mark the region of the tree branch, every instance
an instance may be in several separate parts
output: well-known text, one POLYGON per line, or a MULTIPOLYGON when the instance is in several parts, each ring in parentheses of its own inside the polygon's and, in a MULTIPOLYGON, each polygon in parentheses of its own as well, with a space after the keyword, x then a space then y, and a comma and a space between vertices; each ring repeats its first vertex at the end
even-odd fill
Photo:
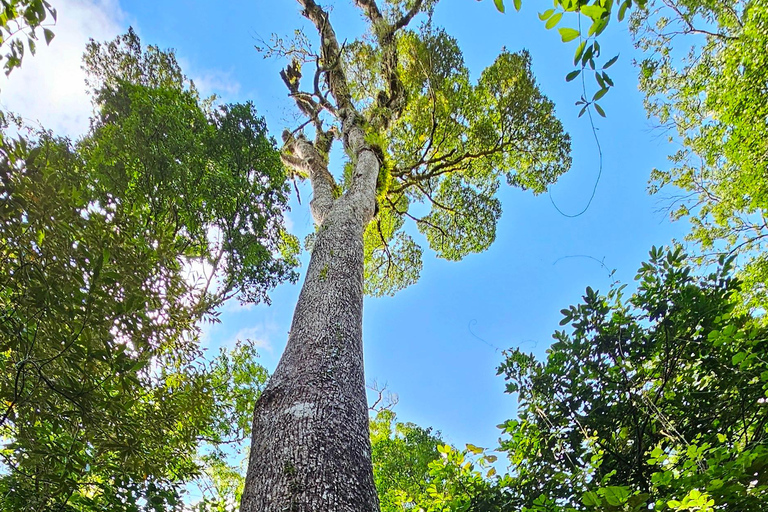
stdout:
MULTIPOLYGON (((314 220, 317 225, 321 224, 333 205, 336 186, 335 180, 327 168, 327 160, 318 150, 315 144, 310 143, 302 133, 295 138, 287 131, 283 133, 284 145, 281 154, 281 159, 285 165, 294 170, 300 177, 309 178, 313 189, 313 198, 310 202, 310 207, 314 220)), ((318 136, 327 135, 327 132, 318 132, 318 136)))
POLYGON ((327 73, 329 89, 335 100, 339 109, 352 109, 352 102, 346 78, 340 64, 340 58, 342 51, 334 30, 329 21, 327 12, 323 9, 313 0, 296 0, 303 8, 302 14, 315 25, 321 40, 320 60, 321 68, 327 73))

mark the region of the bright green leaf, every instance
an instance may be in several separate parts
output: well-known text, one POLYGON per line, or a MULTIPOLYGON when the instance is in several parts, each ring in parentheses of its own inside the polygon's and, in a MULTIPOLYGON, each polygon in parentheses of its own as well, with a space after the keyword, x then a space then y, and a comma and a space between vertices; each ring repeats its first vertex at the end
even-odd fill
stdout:
POLYGON ((563 13, 559 12, 561 13, 556 13, 556 14, 549 18, 545 25, 546 29, 551 29, 555 27, 563 17, 563 13))
POLYGON ((538 16, 541 21, 545 21, 553 15, 555 11, 554 9, 549 9, 540 14, 539 12, 538 16))
POLYGON ((571 28, 560 28, 559 31, 563 42, 570 42, 580 36, 579 31, 571 28))

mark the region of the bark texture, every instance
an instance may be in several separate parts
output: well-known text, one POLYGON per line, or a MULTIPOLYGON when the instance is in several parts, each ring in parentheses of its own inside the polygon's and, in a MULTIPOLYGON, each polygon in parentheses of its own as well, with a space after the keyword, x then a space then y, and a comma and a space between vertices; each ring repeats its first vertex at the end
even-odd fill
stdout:
MULTIPOLYGON (((322 182, 322 173, 315 169, 314 194, 311 210, 319 227, 306 276, 295 311, 286 349, 275 372, 257 403, 254 415, 251 451, 241 508, 242 512, 375 512, 379 510, 371 465, 368 414, 364 379, 362 333, 363 285, 363 233, 374 212, 376 179, 380 164, 375 154, 365 146, 362 130, 349 118, 344 131, 345 146, 357 156, 354 186, 342 197, 334 200, 322 182)), ((312 164, 318 163, 304 146, 297 154, 312 164)))

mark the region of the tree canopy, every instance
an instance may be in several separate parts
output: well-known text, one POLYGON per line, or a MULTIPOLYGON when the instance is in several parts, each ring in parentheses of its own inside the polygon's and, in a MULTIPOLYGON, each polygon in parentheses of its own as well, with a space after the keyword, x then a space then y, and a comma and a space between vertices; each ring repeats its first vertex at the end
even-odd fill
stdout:
MULTIPOLYGON (((570 140, 554 114, 554 106, 540 91, 532 74, 530 54, 502 52, 473 84, 457 41, 431 21, 434 2, 387 2, 384 8, 369 0, 356 2, 370 24, 366 35, 341 47, 329 25, 322 25, 327 13, 314 2, 306 2, 308 17, 317 25, 321 38, 319 53, 303 36, 289 46, 280 40, 268 51, 293 58, 282 79, 315 132, 314 148, 325 169, 322 175, 336 195, 345 193, 352 186, 354 161, 349 161, 342 176, 335 178, 327 169, 327 153, 334 139, 342 134, 340 123, 351 107, 360 114, 367 143, 376 149, 382 166, 377 183, 377 215, 365 232, 365 292, 374 295, 392 294, 419 279, 422 250, 403 227, 411 219, 439 257, 456 261, 471 253, 484 251, 493 241, 502 206, 495 196, 501 181, 540 194, 570 166, 570 140), (431 211, 421 217, 410 212, 412 203, 427 203, 431 211), (308 67, 314 67, 310 87, 302 90, 300 80, 308 67), (425 17, 418 28, 409 28, 410 22, 420 14, 425 17), (330 69, 339 57, 341 66, 330 69)), ((284 162, 301 178, 311 177, 297 153, 311 151, 304 145, 302 135, 285 131, 284 162)))
POLYGON ((216 107, 202 100, 177 65, 173 54, 150 46, 145 52, 133 31, 108 44, 91 42, 85 57, 97 109, 89 134, 74 143, 44 131, 2 137, 0 281, 0 431, 4 472, 0 479, 3 510, 138 510, 140 498, 152 505, 173 504, 181 483, 200 473, 196 449, 203 439, 216 443, 247 435, 251 425, 230 419, 235 412, 250 409, 266 376, 252 360, 253 351, 244 347, 211 361, 202 360, 197 339, 201 320, 215 320, 215 308, 234 294, 246 301, 267 300, 267 291, 278 282, 294 279, 295 240, 285 234, 282 221, 288 190, 277 150, 251 104, 216 107))
POLYGON ((683 147, 670 155, 671 167, 653 170, 651 191, 668 190, 675 198, 672 208, 675 218, 688 218, 693 226, 688 239, 699 245, 702 256, 716 258, 722 254, 740 255, 745 308, 765 308, 768 264, 765 241, 768 188, 766 177, 766 142, 768 135, 768 97, 764 77, 768 59, 765 49, 768 44, 768 4, 762 0, 723 3, 698 2, 673 4, 665 10, 653 9, 638 12, 631 25, 639 46, 649 54, 640 64, 640 85, 646 96, 646 108, 670 134, 670 141, 683 147), (683 191, 679 195, 669 184, 683 191))

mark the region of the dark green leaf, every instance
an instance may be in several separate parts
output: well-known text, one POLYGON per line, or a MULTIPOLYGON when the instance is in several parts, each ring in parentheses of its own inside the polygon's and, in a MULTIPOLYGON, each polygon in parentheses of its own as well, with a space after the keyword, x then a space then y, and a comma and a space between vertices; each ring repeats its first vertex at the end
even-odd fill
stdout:
POLYGON ((575 79, 581 72, 580 68, 571 72, 566 75, 566 81, 570 82, 571 81, 575 79))
POLYGON ((595 103, 594 104, 595 108, 598 114, 603 117, 606 117, 606 114, 602 107, 599 104, 595 103))
POLYGON ((608 92, 609 88, 605 87, 596 92, 593 97, 591 101, 596 101, 600 99, 608 92))
POLYGON ((606 69, 613 65, 618 59, 619 56, 617 54, 616 56, 612 58, 608 61, 606 63, 603 67, 603 69, 606 69))

